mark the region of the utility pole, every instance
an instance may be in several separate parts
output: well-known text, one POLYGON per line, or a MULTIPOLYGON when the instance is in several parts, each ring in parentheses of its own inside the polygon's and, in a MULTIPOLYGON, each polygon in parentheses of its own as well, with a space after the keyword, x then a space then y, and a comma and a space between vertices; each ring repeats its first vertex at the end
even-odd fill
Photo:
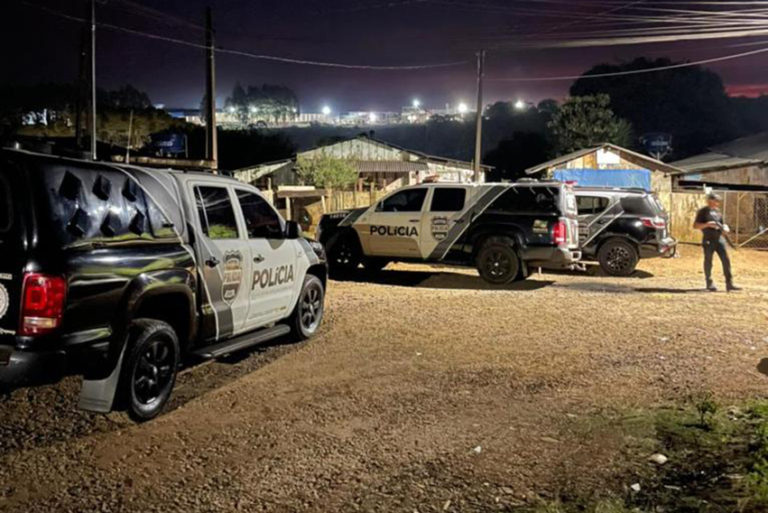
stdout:
POLYGON ((88 54, 87 45, 88 47, 89 28, 85 23, 82 28, 81 38, 78 59, 78 78, 76 87, 75 110, 75 145, 78 150, 83 150, 83 112, 86 108, 87 101, 86 101, 88 81, 86 69, 88 54))
POLYGON ((483 108, 483 84, 485 57, 485 50, 480 50, 477 54, 477 96, 476 119, 475 153, 474 160, 474 181, 479 183, 482 167, 482 130, 483 108))
POLYGON ((206 113, 206 159, 212 162, 214 170, 218 168, 217 134, 216 113, 215 74, 215 59, 214 34, 212 22, 212 15, 211 8, 207 6, 206 11, 206 42, 205 40, 207 62, 206 73, 206 103, 205 107, 206 113))
POLYGON ((133 122, 133 114, 134 112, 132 108, 130 111, 128 129, 128 136, 126 148, 125 163, 128 164, 130 163, 130 151, 132 143, 132 139, 133 135, 132 136, 133 122))
POLYGON ((90 55, 91 73, 91 149, 91 154, 92 160, 97 161, 97 125, 96 121, 97 117, 96 106, 96 17, 95 0, 91 0, 91 51, 90 55))

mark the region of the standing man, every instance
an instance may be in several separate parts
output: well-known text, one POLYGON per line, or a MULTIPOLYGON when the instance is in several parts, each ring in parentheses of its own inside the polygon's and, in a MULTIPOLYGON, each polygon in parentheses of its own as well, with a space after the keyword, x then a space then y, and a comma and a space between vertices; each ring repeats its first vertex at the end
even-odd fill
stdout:
POLYGON ((736 291, 741 289, 734 285, 730 261, 723 234, 730 232, 728 226, 723 223, 723 217, 719 210, 721 198, 718 194, 712 192, 707 195, 707 206, 700 209, 697 213, 694 223, 694 228, 702 230, 703 234, 702 244, 704 253, 704 270, 706 281, 706 290, 711 291, 718 291, 711 277, 713 254, 717 253, 721 261, 726 282, 726 291, 736 291))

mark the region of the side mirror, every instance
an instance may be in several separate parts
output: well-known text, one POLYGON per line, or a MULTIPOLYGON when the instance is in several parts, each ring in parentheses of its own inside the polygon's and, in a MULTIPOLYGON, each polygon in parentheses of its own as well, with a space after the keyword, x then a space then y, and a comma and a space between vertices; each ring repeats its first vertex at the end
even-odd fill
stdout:
POLYGON ((286 239, 300 239, 302 231, 299 224, 295 221, 287 221, 286 224, 285 235, 286 239))

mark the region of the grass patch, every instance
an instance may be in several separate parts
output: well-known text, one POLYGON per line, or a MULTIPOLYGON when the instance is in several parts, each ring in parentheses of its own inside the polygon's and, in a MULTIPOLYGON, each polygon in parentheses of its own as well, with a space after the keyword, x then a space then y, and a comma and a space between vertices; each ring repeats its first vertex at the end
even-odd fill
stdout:
POLYGON ((616 416, 603 415, 584 417, 580 425, 570 426, 578 432, 592 435, 600 429, 619 431, 626 442, 627 473, 621 477, 614 493, 616 498, 596 501, 577 496, 524 509, 528 513, 727 513, 768 513, 768 400, 735 407, 723 408, 710 393, 689 398, 684 407, 657 410, 625 412, 616 416), (669 459, 663 466, 648 460, 653 453, 664 454, 669 459), (630 488, 637 482, 640 490, 630 488))

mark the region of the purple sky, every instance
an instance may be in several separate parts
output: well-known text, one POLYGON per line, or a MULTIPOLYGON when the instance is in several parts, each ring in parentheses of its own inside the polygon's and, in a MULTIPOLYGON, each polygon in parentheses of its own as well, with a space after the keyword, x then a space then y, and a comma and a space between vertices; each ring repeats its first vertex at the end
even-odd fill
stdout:
MULTIPOLYGON (((334 69, 267 62, 224 54, 217 57, 218 95, 221 100, 238 80, 244 85, 267 83, 285 84, 298 92, 304 112, 318 111, 324 103, 336 110, 397 110, 417 96, 427 108, 463 101, 472 104, 475 92, 474 49, 488 47, 486 100, 523 98, 528 101, 566 97, 571 81, 513 83, 492 81, 496 77, 534 77, 579 74, 598 62, 619 62, 641 56, 696 60, 736 53, 759 47, 737 47, 733 45, 756 39, 732 39, 601 48, 532 50, 516 48, 515 41, 590 28, 588 23, 557 13, 569 10, 577 14, 598 14, 623 6, 620 0, 593 0, 557 4, 487 0, 189 0, 98 0, 100 21, 199 43, 204 35, 198 28, 140 9, 143 5, 197 25, 202 23, 205 4, 213 6, 218 45, 229 48, 288 57, 370 65, 404 65, 467 60, 467 64, 458 67, 416 71, 374 71, 334 69), (514 5, 523 9, 533 6, 546 15, 505 12, 514 5)), ((203 50, 104 29, 98 30, 98 85, 111 88, 128 82, 148 92, 154 102, 176 107, 198 106, 204 87, 203 50)), ((24 83, 44 81, 69 81, 76 78, 80 25, 26 5, 20 0, 5 0, 0 21, 4 68, 2 80, 24 83)), ((730 92, 756 94, 768 89, 768 70, 762 65, 768 54, 714 64, 710 67, 721 74, 730 92)), ((25 0, 76 16, 86 15, 85 0, 25 0)))

